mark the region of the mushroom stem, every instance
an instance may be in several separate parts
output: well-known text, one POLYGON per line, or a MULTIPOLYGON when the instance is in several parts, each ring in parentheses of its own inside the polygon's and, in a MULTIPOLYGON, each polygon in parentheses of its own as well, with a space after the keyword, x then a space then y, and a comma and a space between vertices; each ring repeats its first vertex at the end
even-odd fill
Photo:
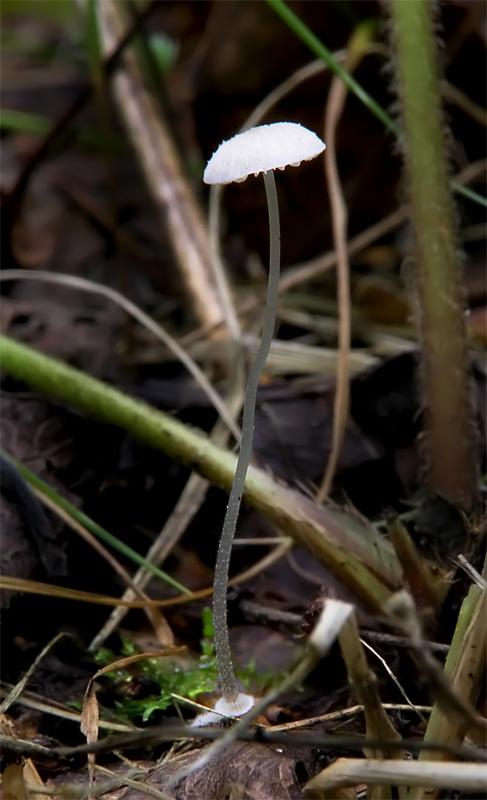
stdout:
POLYGON ((263 172, 268 207, 270 247, 268 287, 261 342, 250 370, 244 399, 242 429, 240 449, 220 540, 214 576, 213 622, 215 634, 215 648, 218 672, 223 698, 229 703, 235 703, 239 694, 238 686, 232 659, 227 621, 227 587, 232 546, 248 468, 251 460, 257 392, 259 383, 268 355, 274 334, 278 297, 280 258, 280 228, 277 196, 273 171, 263 172))

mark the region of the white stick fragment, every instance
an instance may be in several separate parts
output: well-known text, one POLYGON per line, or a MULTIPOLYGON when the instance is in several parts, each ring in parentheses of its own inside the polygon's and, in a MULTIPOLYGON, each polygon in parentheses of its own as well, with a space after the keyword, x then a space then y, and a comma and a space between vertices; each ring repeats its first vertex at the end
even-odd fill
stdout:
POLYGON ((312 648, 319 654, 320 658, 324 657, 338 636, 343 626, 354 610, 354 606, 352 604, 337 600, 331 599, 326 599, 324 606, 318 621, 308 640, 308 645, 312 648))

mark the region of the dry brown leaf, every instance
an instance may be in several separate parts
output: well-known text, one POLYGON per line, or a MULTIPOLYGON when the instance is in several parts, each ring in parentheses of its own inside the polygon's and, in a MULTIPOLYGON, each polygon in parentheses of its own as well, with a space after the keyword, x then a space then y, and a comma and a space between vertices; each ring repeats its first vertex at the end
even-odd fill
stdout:
POLYGON ((34 789, 38 788, 41 790, 44 786, 44 783, 31 759, 27 759, 24 764, 23 769, 23 779, 25 784, 28 788, 28 794, 29 800, 46 800, 46 795, 40 791, 38 792, 34 789))
MULTIPOLYGON (((81 730, 86 737, 88 744, 96 742, 98 737, 98 729, 99 711, 93 677, 89 682, 84 696, 81 717, 81 730)), ((93 785, 94 778, 95 754, 91 753, 88 756, 89 777, 90 787, 93 785)))
POLYGON ((25 785, 22 765, 17 763, 12 763, 6 767, 2 775, 1 796, 2 800, 29 800, 27 789, 25 785))

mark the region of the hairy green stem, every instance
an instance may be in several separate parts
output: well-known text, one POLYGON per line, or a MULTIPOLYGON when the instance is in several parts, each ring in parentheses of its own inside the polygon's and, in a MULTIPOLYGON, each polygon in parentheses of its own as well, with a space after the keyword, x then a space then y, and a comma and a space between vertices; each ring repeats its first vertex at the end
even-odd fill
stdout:
MULTIPOLYGON (((207 478, 217 486, 229 491, 233 478, 236 460, 233 454, 219 447, 201 432, 100 381, 8 337, 0 336, 0 360, 2 371, 28 384, 39 391, 110 425, 118 426, 146 445, 158 449, 207 478)), ((389 543, 374 531, 373 527, 332 509, 321 507, 300 493, 275 481, 267 472, 250 466, 245 484, 244 498, 252 506, 308 550, 373 611, 377 611, 399 585, 400 568, 389 543)))
POLYGON ((422 339, 424 398, 428 447, 428 483, 437 492, 468 510, 473 508, 477 487, 476 465, 464 314, 464 298, 462 290, 456 219, 449 183, 448 157, 441 102, 441 89, 437 59, 432 3, 419 0, 393 1, 388 3, 392 20, 404 133, 404 154, 410 197, 411 216, 416 252, 417 287, 419 292, 420 328, 422 339))
POLYGON ((264 173, 269 219, 270 254, 267 299, 264 317, 262 336, 258 350, 250 370, 244 399, 241 444, 219 545, 214 577, 213 621, 215 632, 215 651, 222 694, 226 701, 234 703, 239 693, 231 653, 227 620, 227 587, 232 546, 247 473, 251 460, 257 393, 259 383, 270 349, 274 333, 278 299, 280 259, 280 232, 277 196, 273 171, 264 173))

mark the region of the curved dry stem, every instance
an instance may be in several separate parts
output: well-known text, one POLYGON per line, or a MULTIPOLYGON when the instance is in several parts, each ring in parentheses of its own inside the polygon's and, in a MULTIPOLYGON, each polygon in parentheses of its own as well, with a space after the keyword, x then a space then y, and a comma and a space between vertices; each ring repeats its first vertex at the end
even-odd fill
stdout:
POLYGON ((196 363, 186 352, 176 340, 168 334, 165 330, 140 308, 118 291, 88 279, 68 274, 58 274, 53 272, 40 270, 34 272, 12 269, 1 271, 0 276, 0 281, 13 280, 32 280, 61 285, 81 291, 98 294, 105 297, 121 307, 131 316, 155 335, 181 362, 197 382, 213 406, 238 441, 240 434, 239 429, 223 400, 210 383, 196 363))
POLYGON ((328 157, 325 161, 325 168, 328 180, 333 233, 337 262, 337 279, 339 314, 338 350, 332 443, 331 451, 323 480, 316 500, 321 503, 329 494, 333 481, 345 433, 348 418, 350 389, 349 384, 349 370, 351 337, 350 282, 346 235, 348 214, 340 182, 336 157, 336 129, 343 109, 346 93, 346 88, 336 76, 332 82, 327 110, 327 119, 325 127, 325 137, 328 144, 328 157))
POLYGON ((227 610, 226 591, 232 546, 247 472, 251 460, 257 390, 273 338, 278 298, 280 255, 280 232, 277 195, 275 185, 274 175, 271 171, 264 174, 269 217, 270 251, 268 290, 261 342, 250 371, 244 401, 242 431, 240 450, 228 503, 219 546, 214 579, 213 621, 215 633, 215 649, 220 683, 223 696, 230 703, 235 701, 239 693, 231 654, 227 621, 227 610))
MULTIPOLYGON (((337 280, 339 315, 338 341, 339 347, 337 366, 332 443, 331 451, 323 480, 317 496, 318 502, 323 502, 330 492, 335 474, 347 426, 350 399, 350 366, 351 322, 350 273, 347 249, 347 233, 348 213, 341 185, 338 169, 336 147, 336 133, 347 95, 347 86, 336 75, 331 84, 326 112, 325 139, 328 143, 328 157, 325 161, 325 168, 328 181, 333 233, 337 263, 337 280)), ((348 44, 345 69, 353 71, 367 51, 369 45, 367 39, 363 37, 364 31, 359 27, 348 44)))

